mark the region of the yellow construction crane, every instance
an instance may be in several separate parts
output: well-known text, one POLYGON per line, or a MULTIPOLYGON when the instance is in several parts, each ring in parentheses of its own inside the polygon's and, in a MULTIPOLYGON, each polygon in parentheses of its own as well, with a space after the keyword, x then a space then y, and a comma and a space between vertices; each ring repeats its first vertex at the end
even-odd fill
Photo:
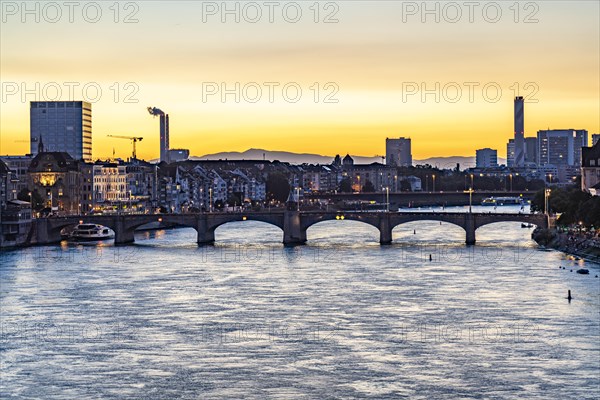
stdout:
POLYGON ((137 159, 136 154, 136 143, 143 140, 143 137, 122 136, 116 135, 106 135, 109 137, 119 138, 123 139, 127 139, 131 141, 133 149, 132 150, 132 159, 137 159))

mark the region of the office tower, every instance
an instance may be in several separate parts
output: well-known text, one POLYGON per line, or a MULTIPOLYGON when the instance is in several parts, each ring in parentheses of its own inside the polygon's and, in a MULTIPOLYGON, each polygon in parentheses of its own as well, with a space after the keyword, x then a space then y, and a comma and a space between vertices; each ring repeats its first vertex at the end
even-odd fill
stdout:
POLYGON ((564 166, 581 167, 581 147, 587 147, 588 142, 587 139, 588 133, 586 130, 561 129, 557 130, 542 130, 538 131, 537 135, 539 150, 539 165, 551 164, 557 166, 565 165, 564 166))
POLYGON ((515 165, 514 160, 515 162, 515 144, 514 139, 509 139, 508 143, 507 144, 507 167, 514 167, 515 165))
POLYGON ((514 103, 514 166, 519 167, 523 166, 525 162, 525 154, 524 131, 524 98, 519 96, 515 98, 514 103))
POLYGON ((90 103, 81 101, 35 101, 30 103, 30 152, 34 157, 39 151, 66 152, 75 160, 92 161, 92 108, 90 103))
POLYGON ((497 150, 492 149, 488 148, 483 148, 485 149, 480 149, 476 150, 476 168, 490 168, 498 166, 497 157, 497 150))
POLYGON ((537 165, 539 161, 538 160, 538 142, 537 137, 528 137, 524 139, 525 143, 525 163, 532 163, 537 165))
POLYGON ((403 138, 393 139, 386 138, 386 164, 390 166, 412 166, 411 139, 402 137, 403 138))
POLYGON ((592 134, 592 146, 593 146, 600 141, 600 134, 592 134))

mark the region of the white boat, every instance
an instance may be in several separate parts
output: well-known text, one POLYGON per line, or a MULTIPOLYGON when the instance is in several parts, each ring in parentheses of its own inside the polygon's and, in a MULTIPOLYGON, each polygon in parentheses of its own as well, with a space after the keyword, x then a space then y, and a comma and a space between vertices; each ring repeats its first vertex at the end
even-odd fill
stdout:
POLYGON ((490 197, 483 200, 481 204, 484 206, 494 206, 515 205, 522 205, 525 203, 521 197, 490 197))
POLYGON ((78 224, 75 228, 70 234, 69 239, 76 241, 93 241, 113 239, 115 235, 114 231, 106 226, 95 224, 78 224))

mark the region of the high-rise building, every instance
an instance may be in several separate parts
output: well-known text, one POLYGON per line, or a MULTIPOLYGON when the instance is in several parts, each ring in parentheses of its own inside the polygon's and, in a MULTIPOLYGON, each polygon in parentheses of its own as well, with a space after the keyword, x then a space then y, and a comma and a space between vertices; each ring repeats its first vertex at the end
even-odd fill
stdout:
POLYGON ((169 141, 169 114, 163 114, 160 118, 160 156, 162 161, 170 162, 169 155, 169 150, 170 146, 169 141))
POLYGON ((403 138, 393 139, 386 138, 386 164, 390 166, 412 166, 411 139, 402 137, 403 138))
POLYGON ((498 166, 497 157, 497 150, 492 149, 488 148, 483 148, 485 149, 480 149, 476 150, 476 168, 490 168, 498 166))
POLYGON ((507 167, 514 167, 515 165, 515 144, 514 139, 510 139, 507 143, 507 167))
POLYGON ((587 147, 588 141, 588 132, 585 130, 562 129, 558 130, 542 130, 538 131, 537 136, 539 151, 539 165, 551 164, 558 166, 563 165, 577 167, 581 167, 581 147, 587 147))
POLYGON ((30 153, 34 156, 42 151, 65 152, 76 160, 92 161, 92 107, 90 103, 82 101, 35 101, 30 103, 30 153))
POLYGON ((537 165, 539 163, 538 158, 538 142, 537 137, 528 137, 524 139, 525 143, 525 158, 524 163, 532 163, 537 165))
POLYGON ((520 96, 515 98, 514 103, 514 154, 515 152, 514 161, 514 166, 519 167, 523 166, 525 162, 525 153, 524 130, 524 98, 520 96))
POLYGON ((592 146, 593 146, 600 141, 600 134, 592 134, 592 146))
POLYGON ((169 157, 169 115, 162 111, 162 110, 155 107, 148 107, 147 109, 150 114, 154 116, 159 116, 160 126, 160 161, 170 162, 169 157))

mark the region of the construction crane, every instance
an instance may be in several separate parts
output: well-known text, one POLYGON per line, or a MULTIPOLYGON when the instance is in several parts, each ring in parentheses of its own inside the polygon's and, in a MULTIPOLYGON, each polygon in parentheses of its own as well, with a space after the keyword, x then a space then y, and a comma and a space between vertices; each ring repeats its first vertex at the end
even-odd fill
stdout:
POLYGON ((143 137, 122 136, 117 135, 106 135, 109 137, 119 138, 123 139, 127 139, 131 141, 132 143, 132 160, 137 159, 136 154, 136 143, 143 140, 143 137))

